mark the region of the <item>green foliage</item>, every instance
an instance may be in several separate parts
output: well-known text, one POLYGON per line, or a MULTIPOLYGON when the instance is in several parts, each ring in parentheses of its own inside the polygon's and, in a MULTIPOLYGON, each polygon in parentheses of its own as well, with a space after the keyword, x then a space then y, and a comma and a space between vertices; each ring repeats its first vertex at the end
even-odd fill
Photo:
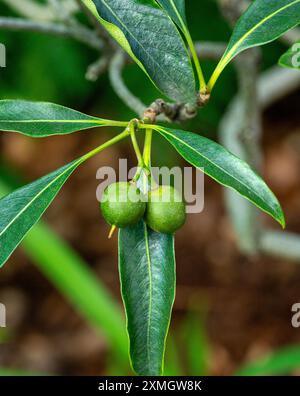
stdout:
MULTIPOLYGON (((86 115, 77 111, 51 103, 40 102, 10 101, 0 101, 0 130, 19 132, 30 137, 41 137, 66 134, 99 126, 127 127, 123 133, 67 165, 14 192, 0 200, 0 268, 28 232, 40 218, 67 180, 79 165, 104 149, 131 135, 134 148, 143 173, 151 178, 151 153, 152 129, 158 132, 187 161, 223 185, 233 189, 275 219, 284 227, 285 223, 283 212, 277 199, 264 182, 248 165, 211 140, 190 132, 153 125, 145 125, 145 121, 126 122, 112 121, 86 115), (142 133, 147 128, 144 153, 142 157, 134 132, 142 133)), ((99 21, 129 54, 162 93, 178 103, 196 104, 196 84, 192 65, 186 46, 190 51, 200 85, 200 99, 206 99, 226 65, 237 55, 246 49, 273 41, 300 21, 300 0, 255 0, 236 25, 226 51, 214 72, 207 87, 187 24, 184 0, 82 0, 99 21)), ((165 345, 175 293, 175 272, 174 239, 172 235, 184 222, 185 214, 183 202, 178 206, 160 206, 151 201, 148 206, 146 221, 142 220, 133 226, 122 229, 119 233, 119 267, 123 300, 126 312, 132 365, 136 373, 142 375, 162 375, 165 345)), ((25 249, 46 275, 91 322, 102 328, 116 350, 124 356, 127 345, 118 311, 104 290, 97 288, 97 282, 72 251, 65 246, 44 226, 37 226, 24 241, 25 249)), ((191 320, 185 328, 187 353, 190 373, 197 374, 205 372, 206 341, 201 331, 201 323, 191 320)), ((119 208, 115 217, 111 217, 111 207, 102 209, 104 216, 111 225, 127 226, 133 211, 139 215, 133 218, 136 223, 143 215, 146 208, 131 204, 129 211, 119 208), (121 213, 122 223, 118 220, 121 213)), ((298 353, 288 351, 247 370, 268 370, 288 368, 286 362, 298 363, 298 353)), ((282 58, 281 63, 287 66, 291 53, 282 58)), ((174 364, 168 372, 181 370, 180 364, 174 364)), ((179 355, 173 342, 173 357, 179 355)))
POLYGON ((41 102, 32 102, 20 100, 2 100, 0 103, 0 129, 4 131, 10 131, 19 132, 25 135, 33 137, 44 137, 54 135, 60 135, 67 134, 86 129, 104 126, 126 126, 126 123, 106 120, 86 115, 77 111, 56 104, 41 102))
POLYGON ((159 4, 163 7, 175 23, 179 27, 183 34, 188 45, 197 73, 199 79, 200 87, 200 92, 206 93, 206 84, 205 80, 196 51, 194 46, 193 41, 187 26, 187 21, 185 11, 185 0, 157 0, 159 4))
POLYGON ((242 16, 236 25, 227 48, 221 60, 212 76, 208 86, 211 90, 219 76, 228 63, 236 56, 243 51, 250 48, 268 43, 276 39, 288 30, 292 28, 300 23, 300 0, 255 0, 248 9, 242 16))
POLYGON ((203 320, 196 315, 196 313, 190 312, 184 322, 182 327, 182 338, 185 343, 187 367, 188 374, 197 376, 202 375, 207 375, 208 368, 209 350, 208 342, 204 325, 203 320))
MULTIPOLYGON (((128 345, 127 338, 124 326, 124 320, 121 311, 104 285, 89 268, 89 267, 75 251, 63 241, 44 223, 40 222, 34 226, 23 241, 22 246, 27 255, 36 265, 39 269, 71 303, 76 310, 86 319, 88 323, 104 335, 108 341, 114 353, 114 363, 120 367, 127 368, 126 361, 127 357, 128 345)), ((0 190, 0 197, 9 193, 12 182, 8 185, 2 181, 2 173, 1 171, 0 190)), ((7 372, 2 371, 3 375, 7 375, 7 372)))
MULTIPOLYGON (((5 43, 8 53, 9 61, 9 67, 2 68, 0 77, 1 83, 1 97, 8 99, 23 98, 21 99, 47 101, 64 104, 68 106, 75 106, 82 107, 87 97, 92 94, 95 86, 85 79, 85 72, 90 63, 94 61, 95 57, 95 52, 73 40, 48 35, 44 35, 28 32, 13 33, 0 30, 0 42, 5 43), (9 50, 18 47, 17 51, 9 50)), ((0 2, 0 15, 4 15, 2 2, 0 2)))
POLYGON ((203 318, 200 318, 198 313, 191 310, 187 313, 179 327, 178 325, 175 333, 172 328, 171 329, 166 348, 166 354, 165 375, 172 376, 180 376, 185 375, 202 376, 208 374, 208 363, 210 350, 205 328, 203 318))
POLYGON ((187 26, 187 22, 185 8, 185 0, 157 0, 158 3, 166 10, 169 15, 178 26, 182 29, 183 25, 187 26))
POLYGON ((35 225, 35 226, 24 240, 22 245, 28 255, 33 261, 39 269, 71 303, 78 313, 80 313, 87 321, 92 326, 105 336, 114 355, 115 363, 119 368, 128 369, 127 361, 128 349, 128 344, 125 329, 125 321, 118 305, 104 285, 91 270, 85 262, 64 242, 59 239, 44 223, 35 225))
POLYGON ((247 376, 270 375, 279 375, 288 374, 295 370, 299 369, 300 365, 300 347, 295 345, 296 346, 291 346, 280 349, 261 359, 248 364, 241 368, 236 372, 236 375, 247 376))
POLYGON ((278 201, 262 179, 244 162, 229 152, 220 145, 208 139, 190 132, 178 130, 157 126, 152 127, 169 141, 184 159, 196 167, 202 169, 208 175, 224 186, 232 188, 258 207, 262 210, 269 214, 284 227, 285 225, 284 215, 278 201))
POLYGON ((48 374, 37 372, 26 371, 24 370, 10 369, 0 368, 0 376, 8 377, 9 376, 15 377, 26 376, 43 376, 48 374))
POLYGON ((170 320, 171 312, 175 296, 175 265, 173 236, 154 232, 147 227, 142 220, 137 226, 119 230, 119 266, 122 294, 127 316, 127 327, 130 340, 130 352, 133 369, 138 375, 161 375, 163 371, 163 361, 166 338, 170 320))
POLYGON ((169 376, 177 376, 184 375, 180 353, 179 348, 178 350, 177 343, 175 337, 176 332, 171 329, 167 339, 165 356, 165 360, 164 375, 169 376))
POLYGON ((291 68, 295 69, 300 70, 300 40, 294 44, 286 53, 282 55, 279 61, 279 65, 283 67, 291 68))
POLYGON ((127 130, 125 132, 112 139, 89 153, 28 185, 22 187, 10 194, 0 200, 0 268, 4 264, 32 226, 37 222, 56 196, 63 185, 78 166, 94 155, 127 136, 127 130))
POLYGON ((145 0, 141 1, 129 0, 126 1, 126 7, 122 5, 116 0, 82 0, 90 9, 108 31, 130 55, 145 72, 157 87, 160 90, 167 96, 180 102, 195 102, 196 97, 195 86, 195 81, 192 66, 186 49, 179 33, 170 19, 159 7, 154 0, 145 0))
POLYGON ((79 164, 79 161, 77 160, 28 185, 17 190, 0 200, 0 267, 3 266, 14 250, 22 240, 26 234, 39 219, 55 197, 63 185, 79 164))

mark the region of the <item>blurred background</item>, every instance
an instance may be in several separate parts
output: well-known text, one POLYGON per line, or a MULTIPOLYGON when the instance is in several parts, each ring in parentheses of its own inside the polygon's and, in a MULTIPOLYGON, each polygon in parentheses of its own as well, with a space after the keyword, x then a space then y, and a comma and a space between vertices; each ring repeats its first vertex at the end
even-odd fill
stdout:
MULTIPOLYGON (((117 238, 108 239, 108 228, 100 214, 96 194, 96 170, 103 165, 118 168, 118 158, 127 158, 134 167, 134 154, 129 144, 125 142, 102 153, 91 160, 72 176, 44 217, 13 255, 0 272, 0 302, 7 306, 7 328, 0 328, 0 373, 43 373, 61 375, 83 375, 130 374, 124 316, 121 302, 117 264, 117 238)), ((300 330, 291 326, 291 306, 300 301, 300 263, 260 254, 251 256, 240 253, 232 226, 225 208, 222 188, 213 181, 205 177, 205 208, 202 214, 190 215, 185 226, 176 236, 177 272, 177 291, 166 355, 166 374, 203 375, 230 375, 241 372, 252 374, 269 373, 300 374, 300 330)), ((26 32, 10 32, 0 30, 0 40, 7 48, 7 67, 0 70, 0 99, 15 98, 54 102, 100 117, 119 120, 128 119, 135 116, 113 91, 106 72, 95 82, 86 81, 85 74, 88 66, 98 58, 95 51, 71 39, 26 32)), ((266 110, 263 116, 263 175, 281 202, 287 218, 287 230, 300 234, 300 122, 299 107, 300 91, 295 91, 266 110)), ((37 140, 11 133, 0 133, 0 194, 4 195, 17 186, 33 180, 65 164, 108 139, 113 131, 102 129, 37 140)), ((192 121, 183 127, 216 140, 220 121, 237 89, 237 79, 235 69, 230 65, 220 80, 210 104, 192 121)), ((220 13, 215 3, 209 0, 195 1, 187 0, 187 11, 190 29, 195 40, 227 41, 232 30, 220 13)), ((128 65, 124 71, 124 78, 131 90, 146 103, 151 103, 159 95, 136 65, 128 65)), ((171 147, 155 136, 153 165, 185 165, 171 147)), ((277 42, 263 47, 262 70, 274 65, 287 46, 277 42)), ((19 16, 1 0, 0 11, 1 16, 19 16)), ((270 228, 279 229, 273 221, 261 214, 263 222, 270 228)), ((217 63, 206 60, 204 67, 208 74, 217 63)))

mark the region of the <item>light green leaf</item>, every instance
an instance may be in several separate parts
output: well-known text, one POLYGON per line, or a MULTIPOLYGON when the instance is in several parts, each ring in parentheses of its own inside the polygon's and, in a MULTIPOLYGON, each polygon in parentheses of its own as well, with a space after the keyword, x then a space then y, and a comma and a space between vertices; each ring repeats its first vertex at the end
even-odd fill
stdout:
POLYGON ((196 98, 195 85, 195 80, 193 70, 188 53, 180 34, 174 24, 168 16, 159 6, 154 0, 83 0, 84 4, 88 7, 108 31, 119 43, 144 71, 159 90, 171 99, 181 102, 195 102, 196 98))
POLYGON ((61 188, 68 178, 78 166, 81 163, 79 159, 69 164, 13 192, 0 200, 0 269, 27 233, 39 219, 58 193, 61 188))
POLYGON ((44 137, 54 135, 60 135, 69 134, 76 131, 97 127, 106 126, 126 126, 125 122, 112 121, 89 116, 79 112, 56 104, 43 102, 34 102, 19 100, 2 100, 0 103, 0 130, 19 132, 25 135, 33 137, 44 137))
POLYGON ((279 65, 283 67, 291 68, 300 70, 300 40, 294 44, 286 53, 282 55, 279 61, 279 65))
POLYGON ((198 315, 192 312, 189 312, 183 324, 182 335, 183 336, 182 341, 186 343, 186 349, 187 359, 186 359, 188 370, 188 375, 195 376, 203 375, 208 375, 209 348, 204 324, 202 318, 198 317, 198 315))
POLYGON ((169 326, 170 318, 175 295, 175 273, 174 240, 173 235, 159 234, 149 229, 142 220, 136 226, 119 230, 119 267, 122 293, 127 319, 127 326, 130 342, 130 353, 133 369, 139 375, 161 375, 163 371, 163 364, 166 338, 169 326))
POLYGON ((299 345, 292 345, 280 349, 264 357, 246 365, 238 370, 235 375, 247 376, 276 375, 283 375, 290 374, 291 372, 300 368, 300 349, 299 345))
POLYGON ((220 75, 228 63, 237 55, 246 49, 268 43, 278 38, 287 31, 300 23, 300 0, 255 0, 239 20, 234 30, 228 46, 222 58, 212 76, 208 85, 211 90, 220 75))
POLYGON ((187 25, 186 15, 185 8, 185 0, 157 0, 158 3, 166 10, 169 15, 178 26, 182 29, 182 27, 187 25))
POLYGON ((208 139, 193 133, 180 130, 171 129, 158 126, 152 126, 157 131, 169 141, 184 159, 193 165, 198 168, 202 168, 205 173, 221 184, 231 188, 239 193, 262 210, 270 215, 284 227, 285 225, 284 215, 277 199, 265 183, 249 166, 249 165, 232 154, 220 145, 208 139))

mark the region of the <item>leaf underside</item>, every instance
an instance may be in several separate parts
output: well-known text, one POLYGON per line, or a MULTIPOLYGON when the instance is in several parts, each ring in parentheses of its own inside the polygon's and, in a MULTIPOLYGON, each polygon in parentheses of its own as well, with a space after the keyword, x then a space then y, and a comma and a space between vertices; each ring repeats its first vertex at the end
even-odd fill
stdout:
POLYGON ((33 137, 44 137, 54 135, 62 135, 67 134, 81 130, 96 127, 107 125, 109 121, 89 116, 74 110, 56 104, 44 102, 33 102, 21 100, 2 100, 0 103, 0 130, 19 132, 25 135, 33 137))
POLYGON ((206 138, 190 132, 155 126, 154 129, 156 130, 169 141, 183 158, 194 166, 201 169, 205 173, 221 184, 234 190, 243 196, 262 210, 270 215, 284 227, 285 225, 284 215, 278 200, 262 179, 249 166, 249 165, 235 156, 220 145, 206 138))
POLYGON ((175 294, 175 273, 174 236, 157 233, 148 228, 143 220, 135 226, 119 230, 119 267, 122 295, 127 317, 127 326, 130 342, 130 353, 133 369, 139 375, 161 375, 163 371, 163 365, 165 345, 175 294))
POLYGON ((154 0, 84 0, 84 2, 97 17, 104 26, 109 32, 139 65, 147 74, 158 89, 167 96, 172 99, 181 102, 195 102, 196 98, 195 85, 195 79, 191 62, 188 53, 181 36, 173 22, 154 0))
POLYGON ((29 184, 22 187, 10 194, 0 200, 0 268, 3 266, 12 253, 28 232, 39 219, 58 193, 65 182, 82 161, 77 160, 29 184))

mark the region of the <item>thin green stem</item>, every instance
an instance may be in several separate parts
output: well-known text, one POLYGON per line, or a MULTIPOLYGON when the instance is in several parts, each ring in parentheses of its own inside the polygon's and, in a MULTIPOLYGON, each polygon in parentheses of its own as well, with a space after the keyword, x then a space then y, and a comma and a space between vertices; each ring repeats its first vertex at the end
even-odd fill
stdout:
POLYGON ((79 159, 79 162, 83 163, 84 162, 105 149, 119 142, 130 135, 128 128, 126 128, 123 132, 98 147, 91 151, 86 154, 79 159))
POLYGON ((224 69, 226 65, 222 60, 221 60, 215 69, 208 83, 207 88, 208 92, 212 92, 212 90, 214 87, 217 81, 224 69))
POLYGON ((185 38, 188 44, 197 73, 199 81, 200 87, 200 93, 205 94, 206 92, 206 82, 204 76, 196 50, 190 33, 188 28, 185 23, 173 0, 172 0, 171 5, 179 21, 185 38))
POLYGON ((131 122, 130 123, 128 126, 129 132, 130 134, 133 147, 138 161, 138 168, 143 167, 144 163, 143 157, 140 150, 136 137, 135 130, 136 123, 135 120, 131 122))
MULTIPOLYGON (((127 126, 128 125, 128 121, 117 121, 102 119, 104 120, 100 120, 99 123, 100 125, 104 125, 110 127, 123 127, 123 128, 127 126)), ((98 122, 95 123, 98 124, 98 122)))
POLYGON ((200 93, 206 94, 207 87, 205 79, 200 63, 194 44, 191 36, 189 31, 183 22, 182 29, 183 27, 183 32, 189 47, 191 54, 196 70, 199 79, 200 89, 200 93))
MULTIPOLYGON (((147 130, 151 130, 152 133, 154 128, 155 130, 155 128, 159 126, 158 125, 150 124, 145 124, 144 122, 140 122, 138 125, 138 128, 141 129, 146 130, 146 136, 147 134, 147 130)), ((145 138, 145 144, 144 153, 145 155, 146 144, 146 140, 145 138)), ((150 145, 152 142, 152 134, 151 133, 151 138, 150 145)), ((147 140, 149 141, 150 139, 150 135, 147 140)), ((151 150, 151 147, 150 148, 151 150)))
POLYGON ((147 128, 149 127, 146 125, 146 132, 144 148, 143 157, 144 163, 146 167, 150 169, 151 165, 151 156, 152 138, 153 132, 151 128, 147 128))

